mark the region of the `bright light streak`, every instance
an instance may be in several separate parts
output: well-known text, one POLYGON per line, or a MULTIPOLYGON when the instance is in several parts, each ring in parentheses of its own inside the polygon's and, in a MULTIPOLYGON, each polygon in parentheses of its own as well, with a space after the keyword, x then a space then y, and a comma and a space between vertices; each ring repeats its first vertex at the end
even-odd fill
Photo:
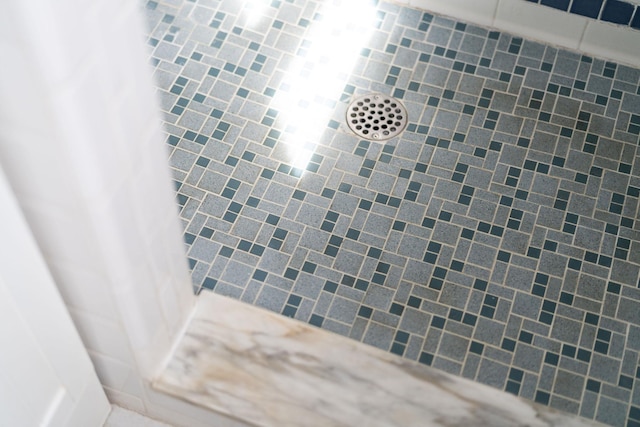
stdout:
POLYGON ((374 28, 376 17, 376 9, 370 0, 327 0, 319 12, 322 16, 321 20, 312 22, 305 40, 309 40, 309 45, 301 48, 307 51, 305 56, 297 56, 286 73, 285 82, 289 89, 277 91, 271 105, 280 112, 278 122, 286 127, 293 128, 294 132, 284 132, 282 142, 287 144, 290 166, 304 170, 313 154, 313 149, 325 129, 333 111, 330 101, 337 99, 342 92, 347 78, 354 66, 362 49, 367 43, 374 28))
POLYGON ((249 0, 245 2, 245 6, 241 14, 241 21, 243 26, 249 28, 253 27, 266 17, 265 11, 267 10, 272 0, 249 0))

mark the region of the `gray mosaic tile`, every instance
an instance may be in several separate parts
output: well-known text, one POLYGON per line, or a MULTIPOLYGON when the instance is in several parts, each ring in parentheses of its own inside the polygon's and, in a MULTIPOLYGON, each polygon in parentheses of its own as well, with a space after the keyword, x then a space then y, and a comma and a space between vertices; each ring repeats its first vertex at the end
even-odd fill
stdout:
MULTIPOLYGON (((249 29, 241 16, 241 1, 212 2, 148 2, 149 46, 168 136, 169 157, 185 234, 185 247, 196 292, 212 291, 240 299, 428 365, 482 382, 533 401, 614 425, 639 424, 640 398, 634 387, 640 345, 638 277, 640 273, 638 136, 640 132, 639 70, 385 2, 377 3, 377 23, 370 39, 352 50, 353 66, 336 75, 335 92, 305 93, 321 85, 311 81, 330 55, 317 56, 311 30, 330 21, 320 19, 324 3, 311 0, 274 1, 264 8, 265 18, 249 29), (351 97, 374 90, 399 97, 409 111, 409 124, 402 135, 383 144, 354 137, 341 122, 351 97), (316 114, 313 132, 299 134, 307 113, 316 114), (291 72, 301 60, 306 66, 291 72)), ((332 76, 324 71, 322 85, 332 76)))
POLYGON ((367 343, 384 350, 388 350, 391 344, 392 339, 394 334, 392 328, 374 323, 370 323, 363 339, 363 342, 367 343))

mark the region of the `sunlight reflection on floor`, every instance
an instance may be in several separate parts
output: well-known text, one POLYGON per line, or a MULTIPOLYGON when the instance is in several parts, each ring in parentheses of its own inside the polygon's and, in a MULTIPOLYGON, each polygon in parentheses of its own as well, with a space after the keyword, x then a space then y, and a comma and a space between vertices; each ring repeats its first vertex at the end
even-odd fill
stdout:
POLYGON ((281 141, 287 145, 287 163, 294 168, 305 169, 333 111, 335 101, 341 93, 362 48, 366 46, 372 33, 375 29, 376 7, 370 0, 342 0, 322 4, 319 13, 323 18, 311 22, 306 39, 308 43, 302 48, 307 51, 300 56, 296 56, 286 74, 287 86, 278 90, 270 106, 280 112, 275 126, 287 130, 281 141))

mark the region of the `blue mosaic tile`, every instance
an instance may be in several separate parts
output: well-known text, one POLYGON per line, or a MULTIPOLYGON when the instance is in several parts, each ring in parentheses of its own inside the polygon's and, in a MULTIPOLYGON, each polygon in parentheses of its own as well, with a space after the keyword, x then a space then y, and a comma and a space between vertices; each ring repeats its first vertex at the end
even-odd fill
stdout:
MULTIPOLYGON (((384 2, 377 4, 371 27, 376 36, 352 49, 353 63, 336 77, 335 91, 309 92, 322 85, 305 81, 320 75, 324 84, 331 73, 321 67, 333 55, 315 56, 312 30, 323 24, 323 2, 297 0, 272 2, 264 12, 271 18, 251 29, 225 0, 209 7, 196 2, 184 9, 153 1, 145 3, 150 17, 149 43, 161 93, 173 177, 195 291, 215 291, 384 349, 399 356, 464 376, 536 402, 613 425, 640 424, 640 407, 634 399, 640 337, 640 282, 638 139, 640 132, 640 70, 384 2), (381 143, 356 138, 342 122, 350 98, 372 91, 399 96, 409 112, 409 124, 401 136, 381 143), (188 15, 190 8, 207 8, 207 22, 194 23, 188 15), (305 120, 309 110, 322 119, 305 120), (289 74, 299 59, 306 65, 289 74)), ((542 0, 540 5, 638 27, 638 13, 625 2, 542 0)))

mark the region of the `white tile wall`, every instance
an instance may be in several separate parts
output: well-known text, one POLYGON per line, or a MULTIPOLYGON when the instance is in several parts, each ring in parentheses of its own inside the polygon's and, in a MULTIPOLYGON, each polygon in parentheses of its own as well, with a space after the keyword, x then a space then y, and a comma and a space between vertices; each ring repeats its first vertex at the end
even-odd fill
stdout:
POLYGON ((475 0, 471 1, 467 0, 397 0, 398 3, 408 4, 413 7, 431 11, 456 18, 462 20, 486 26, 492 26, 499 0, 475 0))
POLYGON ((513 1, 500 1, 494 21, 494 26, 508 32, 520 35, 555 45, 578 50, 580 41, 583 35, 588 19, 577 15, 558 11, 552 8, 520 0, 513 1))
MULTIPOLYGON (((630 28, 590 19, 522 0, 391 0, 397 3, 415 7, 471 23, 492 27, 496 29, 565 48, 577 50, 589 55, 611 60, 636 67, 640 67, 640 31, 630 28)), ((631 0, 639 5, 640 0, 631 0)))
POLYGON ((150 381, 164 362, 192 310, 195 301, 188 272, 174 196, 150 71, 147 67, 139 3, 123 0, 60 0, 54 4, 45 0, 6 2, 0 5, 0 53, 3 59, 3 77, 0 81, 0 162, 15 193, 109 397, 121 405, 180 426, 239 425, 235 422, 157 393, 150 388, 150 381))
POLYGON ((640 65, 640 30, 632 30, 609 23, 600 21, 591 20, 589 21, 580 44, 580 49, 586 51, 592 52, 596 56, 610 58, 618 62, 630 64, 640 65))
POLYGON ((104 427, 130 427, 134 426, 139 427, 173 427, 167 424, 159 422, 136 413, 114 405, 110 414, 105 423, 104 427))

